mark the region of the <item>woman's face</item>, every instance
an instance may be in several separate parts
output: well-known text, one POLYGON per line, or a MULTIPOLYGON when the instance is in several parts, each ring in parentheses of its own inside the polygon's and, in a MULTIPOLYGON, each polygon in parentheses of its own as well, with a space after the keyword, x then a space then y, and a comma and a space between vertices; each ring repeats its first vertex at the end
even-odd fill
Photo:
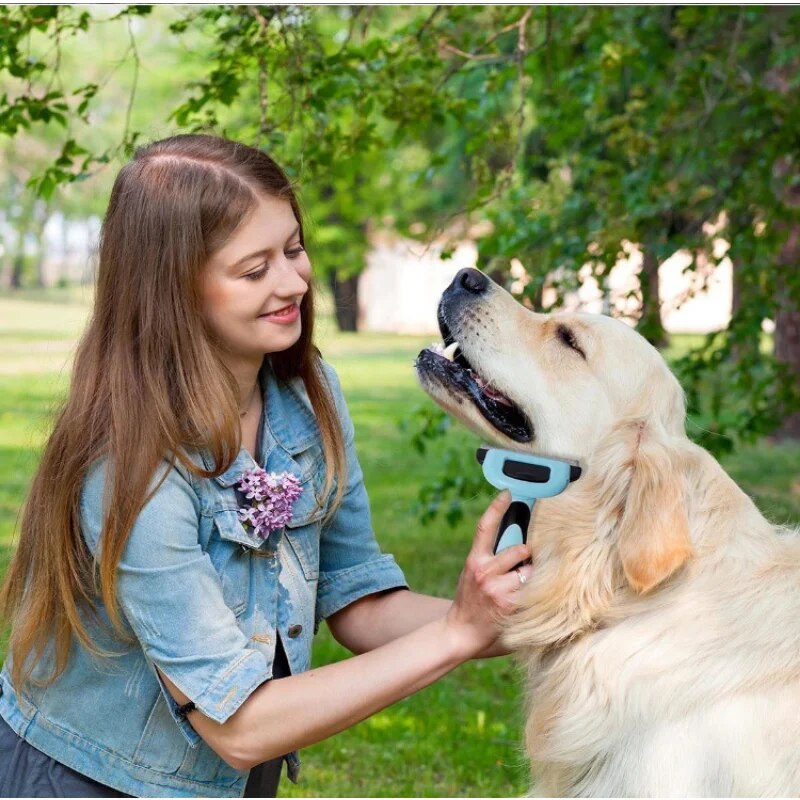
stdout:
POLYGON ((282 351, 293 345, 301 335, 300 303, 308 288, 312 266, 300 242, 300 228, 289 201, 259 193, 257 205, 248 218, 221 249, 214 254, 204 268, 201 280, 201 290, 206 320, 233 356, 261 363, 264 354, 282 351))

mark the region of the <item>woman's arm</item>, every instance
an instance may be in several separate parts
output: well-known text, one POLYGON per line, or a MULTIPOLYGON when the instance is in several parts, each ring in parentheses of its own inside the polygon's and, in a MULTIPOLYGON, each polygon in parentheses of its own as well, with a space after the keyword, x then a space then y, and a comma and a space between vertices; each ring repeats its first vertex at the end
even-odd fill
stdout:
MULTIPOLYGON (((325 739, 433 682, 470 656, 444 620, 440 619, 369 653, 276 681, 269 681, 258 687, 227 722, 221 725, 195 710, 188 717, 195 730, 233 768, 245 770, 265 761, 325 739)), ((165 675, 165 682, 179 703, 186 700, 165 675)))
MULTIPOLYGON (((404 588, 366 596, 346 607, 326 621, 335 639, 352 652, 358 654, 370 651, 445 615, 452 606, 452 600, 416 593, 404 588)), ((474 658, 486 658, 507 655, 510 651, 498 640, 485 650, 476 654, 474 658)), ((533 574, 527 560, 520 570, 526 581, 533 574)))
POLYGON ((430 622, 444 617, 452 605, 452 600, 425 595, 403 589, 397 589, 365 596, 328 618, 327 623, 335 639, 352 652, 358 654, 373 650, 430 622))
MULTIPOLYGON (((479 522, 473 546, 459 581, 456 597, 445 614, 362 655, 301 674, 261 684, 225 723, 220 724, 194 710, 187 717, 198 734, 230 765, 242 770, 321 740, 352 725, 435 681, 464 661, 488 649, 497 638, 497 618, 514 610, 514 593, 519 585, 517 576, 508 572, 529 554, 526 547, 521 545, 493 556, 491 550, 494 533, 510 500, 506 491, 495 499, 479 522)), ((163 674, 166 685, 180 704, 189 699, 163 674)))

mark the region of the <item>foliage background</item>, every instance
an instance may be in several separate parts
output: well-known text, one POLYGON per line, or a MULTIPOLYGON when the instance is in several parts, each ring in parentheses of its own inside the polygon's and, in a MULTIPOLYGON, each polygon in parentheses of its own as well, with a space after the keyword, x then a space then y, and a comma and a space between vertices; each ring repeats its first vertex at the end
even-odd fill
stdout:
MULTIPOLYGON (((471 525, 489 493, 474 473, 472 440, 431 405, 414 386, 409 363, 423 341, 339 333, 336 326, 352 327, 356 288, 371 232, 384 227, 418 239, 456 241, 482 222, 478 266, 505 283, 512 258, 520 259, 531 277, 519 299, 537 310, 546 286, 564 295, 588 268, 603 287, 626 242, 638 243, 644 255, 633 323, 664 350, 688 393, 691 436, 714 452, 776 521, 796 521, 800 454, 800 170, 799 158, 800 7, 705 6, 212 6, 0 6, 0 350, 3 559, 11 553, 12 530, 56 401, 67 384, 61 371, 84 313, 66 288, 42 296, 45 226, 57 217, 78 223, 102 214, 114 175, 136 145, 180 131, 212 131, 264 146, 284 165, 298 184, 310 222, 310 249, 317 274, 336 297, 319 343, 340 369, 353 411, 379 533, 421 591, 450 593, 471 525), (708 223, 719 225, 734 266, 734 300, 730 327, 706 337, 667 337, 660 323, 658 265, 680 247, 693 254, 688 270, 699 275, 716 265, 708 223), (774 335, 763 334, 765 319, 775 323, 774 335)), ((511 666, 473 664, 423 694, 318 747, 300 794, 521 794, 527 784, 517 751, 519 699, 511 666)), ((332 641, 323 638, 316 657, 323 661, 344 656, 332 641)))
MULTIPOLYGON (((636 242, 644 253, 635 322, 653 343, 666 344, 659 312, 658 264, 681 247, 693 254, 689 272, 716 264, 708 223, 716 223, 729 244, 734 267, 734 308, 729 329, 710 336, 676 364, 694 412, 709 416, 709 428, 694 435, 717 454, 767 434, 800 438, 800 166, 797 155, 800 9, 796 7, 672 6, 565 7, 531 6, 221 6, 48 6, 0 7, 0 134, 6 151, 5 214, 19 229, 33 230, 53 206, 73 217, 100 212, 116 167, 138 143, 177 131, 215 131, 268 148, 297 180, 314 226, 314 266, 336 291, 339 324, 354 328, 355 276, 363 267, 369 231, 384 227, 425 239, 463 236, 471 222, 489 223, 478 243, 479 266, 504 281, 512 258, 520 259, 531 277, 520 298, 536 309, 546 284, 562 292, 576 285, 587 266, 603 287, 626 242, 636 242), (764 353, 759 347, 764 319, 776 323, 774 346, 764 353)), ((6 245, 5 283, 23 285, 25 258, 6 245)))

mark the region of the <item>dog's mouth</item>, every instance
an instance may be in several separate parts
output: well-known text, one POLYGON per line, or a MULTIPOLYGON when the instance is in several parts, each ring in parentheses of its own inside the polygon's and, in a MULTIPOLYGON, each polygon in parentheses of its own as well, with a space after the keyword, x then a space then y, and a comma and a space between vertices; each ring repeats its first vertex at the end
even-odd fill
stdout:
POLYGON ((444 343, 436 343, 420 352, 416 364, 418 370, 437 378, 443 384, 468 396, 485 419, 500 432, 516 442, 530 442, 533 438, 533 427, 526 415, 488 380, 481 376, 469 362, 444 321, 440 314, 439 323, 444 343))

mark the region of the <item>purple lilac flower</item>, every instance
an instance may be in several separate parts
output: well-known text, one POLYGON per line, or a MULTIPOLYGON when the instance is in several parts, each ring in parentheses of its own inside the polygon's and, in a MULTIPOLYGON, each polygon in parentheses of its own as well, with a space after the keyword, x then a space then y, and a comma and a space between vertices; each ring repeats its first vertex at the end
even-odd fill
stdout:
POLYGON ((298 478, 290 472, 268 473, 259 466, 241 473, 239 489, 250 502, 250 507, 244 506, 238 510, 239 521, 253 528, 256 535, 266 539, 272 531, 277 530, 285 526, 292 519, 292 507, 303 491, 298 478))

